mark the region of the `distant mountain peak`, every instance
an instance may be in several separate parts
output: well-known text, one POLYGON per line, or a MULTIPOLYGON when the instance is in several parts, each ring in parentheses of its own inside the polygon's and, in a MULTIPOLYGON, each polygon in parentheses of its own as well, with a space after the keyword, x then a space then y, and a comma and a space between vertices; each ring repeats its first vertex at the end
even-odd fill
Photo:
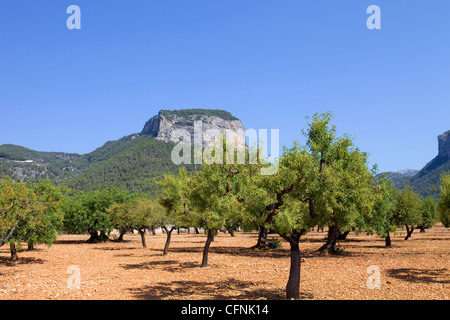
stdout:
POLYGON ((186 141, 188 138, 193 144, 195 136, 195 130, 201 130, 202 134, 202 145, 207 146, 212 145, 218 137, 212 137, 208 135, 213 130, 217 130, 225 135, 228 131, 236 135, 237 139, 233 142, 239 146, 245 146, 245 139, 241 141, 240 137, 245 137, 245 130, 241 121, 237 118, 233 116, 228 111, 213 109, 183 109, 181 110, 160 110, 158 114, 150 119, 145 125, 141 133, 144 135, 150 135, 161 141, 178 143, 181 140, 186 141), (194 127, 200 123, 201 127, 194 127))
POLYGON ((438 152, 439 150, 438 156, 444 158, 450 159, 450 130, 449 130, 444 133, 438 136, 438 152))
POLYGON ((415 175, 418 171, 419 170, 411 169, 402 169, 404 170, 400 170, 396 172, 402 175, 410 177, 415 175))

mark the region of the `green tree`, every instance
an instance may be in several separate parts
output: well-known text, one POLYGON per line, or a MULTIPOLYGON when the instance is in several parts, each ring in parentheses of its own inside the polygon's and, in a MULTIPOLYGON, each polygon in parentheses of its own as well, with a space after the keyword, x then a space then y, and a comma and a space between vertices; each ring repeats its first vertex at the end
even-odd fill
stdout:
POLYGON ((163 253, 163 255, 167 255, 171 239, 172 232, 177 228, 183 226, 198 226, 198 223, 189 203, 189 187, 191 184, 191 179, 184 167, 179 168, 178 175, 166 174, 163 179, 157 182, 157 185, 163 190, 157 200, 161 206, 165 208, 165 213, 161 218, 161 226, 166 233, 166 241, 163 253))
POLYGON ((21 221, 25 220, 30 211, 28 206, 29 200, 29 191, 24 183, 14 183, 11 178, 4 175, 0 181, 0 247, 2 246, 10 240, 15 230, 21 221))
POLYGON ((232 221, 240 212, 240 205, 236 196, 239 185, 237 177, 237 169, 235 165, 231 164, 204 164, 201 171, 197 173, 192 177, 191 184, 191 189, 189 193, 189 202, 193 209, 191 214, 200 226, 207 230, 207 239, 203 250, 202 267, 207 266, 209 248, 216 232, 225 225, 227 221, 232 221))
POLYGON ((7 176, 3 176, 0 182, 0 247, 7 243, 10 243, 11 255, 11 260, 17 260, 17 256, 14 237, 26 223, 35 210, 39 211, 44 209, 39 203, 35 201, 36 196, 25 183, 14 180, 7 176))
POLYGON ((164 215, 164 211, 158 202, 151 199, 137 199, 135 207, 135 213, 133 217, 133 224, 140 234, 143 247, 146 247, 145 234, 145 230, 160 227, 163 220, 164 215))
POLYGON ((55 185, 49 180, 43 180, 29 185, 30 189, 35 195, 35 203, 39 204, 40 210, 33 210, 33 214, 29 216, 27 220, 23 224, 19 231, 16 232, 15 237, 16 242, 19 243, 22 241, 26 242, 28 246, 28 250, 34 250, 34 244, 46 244, 47 246, 51 246, 63 229, 63 221, 62 202, 65 195, 65 191, 55 185))
POLYGON ((420 232, 425 232, 425 229, 430 227, 435 223, 437 222, 437 205, 434 199, 430 196, 427 197, 421 201, 420 209, 420 215, 419 220, 418 227, 420 230, 420 232))
POLYGON ((90 237, 87 241, 91 243, 108 240, 108 235, 113 229, 113 224, 107 210, 113 203, 124 203, 132 200, 137 196, 134 194, 129 195, 128 191, 114 188, 106 188, 97 190, 80 192, 71 197, 67 197, 63 207, 64 213, 64 227, 68 232, 79 233, 77 234, 88 232, 90 237))
POLYGON ((439 219, 443 224, 446 228, 450 227, 450 174, 443 174, 441 177, 440 193, 438 201, 438 207, 439 219))
POLYGON ((336 127, 330 124, 332 117, 331 112, 321 115, 314 115, 308 129, 303 131, 307 139, 306 143, 314 163, 315 182, 311 189, 311 197, 320 218, 319 224, 329 226, 327 242, 319 249, 321 252, 336 253, 336 243, 340 232, 352 231, 360 215, 369 213, 373 204, 373 173, 368 167, 368 155, 354 146, 351 138, 347 135, 336 137, 336 127))
POLYGON ((373 208, 370 214, 365 216, 361 216, 358 227, 359 230, 364 230, 370 233, 376 232, 377 234, 385 239, 385 247, 392 247, 391 233, 395 233, 398 226, 394 217, 393 197, 394 191, 392 181, 384 178, 380 178, 377 183, 375 190, 375 194, 377 195, 373 208))
POLYGON ((304 134, 307 138, 306 148, 301 146, 296 142, 289 150, 285 148, 283 156, 279 162, 278 174, 274 176, 262 177, 255 177, 256 181, 249 186, 254 189, 257 199, 262 199, 259 205, 248 201, 252 205, 246 206, 248 213, 248 221, 252 221, 276 232, 289 243, 291 260, 289 278, 286 287, 286 298, 291 299, 299 299, 299 294, 301 259, 299 245, 301 236, 315 225, 329 225, 331 229, 335 229, 329 235, 326 250, 333 251, 339 227, 343 230, 347 230, 356 225, 357 218, 362 214, 367 214, 371 210, 374 198, 373 193, 373 175, 367 166, 367 155, 354 148, 352 142, 348 137, 336 138, 334 126, 330 127, 331 113, 321 115, 315 115, 304 134), (266 195, 259 190, 265 189, 266 195))
POLYGON ((417 224, 420 224, 421 218, 420 212, 421 200, 419 195, 407 184, 403 189, 396 189, 394 193, 394 207, 393 212, 395 221, 399 225, 405 225, 407 233, 405 240, 410 238, 417 224))
POLYGON ((113 203, 107 210, 107 212, 115 229, 119 230, 120 234, 117 241, 123 241, 124 234, 128 231, 135 228, 133 216, 135 212, 136 208, 136 203, 131 201, 127 202, 121 203, 113 203))

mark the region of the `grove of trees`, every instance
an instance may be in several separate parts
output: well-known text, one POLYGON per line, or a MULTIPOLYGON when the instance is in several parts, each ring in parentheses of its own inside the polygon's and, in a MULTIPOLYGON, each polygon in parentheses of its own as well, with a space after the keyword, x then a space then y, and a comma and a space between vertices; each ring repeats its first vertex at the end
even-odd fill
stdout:
MULTIPOLYGON (((303 146, 297 141, 289 148, 284 148, 282 156, 274 161, 279 171, 274 175, 261 175, 261 168, 271 165, 263 161, 261 150, 255 149, 245 153, 247 161, 242 165, 235 162, 203 164, 200 171, 189 171, 182 167, 177 174, 167 174, 157 183, 163 192, 156 197, 150 198, 118 188, 106 188, 88 191, 73 191, 57 186, 46 180, 35 183, 25 183, 4 175, 0 181, 0 247, 6 244, 10 245, 12 260, 17 259, 17 246, 26 243, 31 251, 35 244, 52 245, 61 232, 89 235, 86 241, 92 243, 110 240, 110 234, 114 229, 119 231, 118 241, 122 241, 128 231, 137 230, 141 237, 142 246, 146 247, 146 230, 163 229, 167 238, 162 254, 167 256, 173 231, 181 227, 192 227, 203 230, 206 235, 200 267, 208 266, 209 247, 218 231, 227 231, 232 237, 237 230, 258 231, 254 246, 263 249, 268 233, 276 233, 290 245, 290 268, 286 286, 286 299, 300 299, 301 238, 316 226, 328 227, 327 237, 319 250, 319 254, 340 254, 336 243, 351 231, 374 233, 385 239, 386 247, 392 247, 391 235, 397 233, 400 227, 406 229, 406 240, 413 236, 414 229, 423 232, 440 220, 446 227, 450 227, 450 174, 442 176, 438 203, 431 197, 423 199, 409 186, 399 189, 394 188, 390 181, 376 175, 376 167, 369 168, 368 155, 355 146, 352 137, 346 135, 338 136, 332 122, 332 113, 316 114, 308 120, 306 129, 302 131, 305 142, 303 146), (258 163, 250 163, 249 158, 255 154, 259 159, 258 163)), ((224 141, 212 149, 210 156, 237 157, 237 150, 230 154, 224 141)))

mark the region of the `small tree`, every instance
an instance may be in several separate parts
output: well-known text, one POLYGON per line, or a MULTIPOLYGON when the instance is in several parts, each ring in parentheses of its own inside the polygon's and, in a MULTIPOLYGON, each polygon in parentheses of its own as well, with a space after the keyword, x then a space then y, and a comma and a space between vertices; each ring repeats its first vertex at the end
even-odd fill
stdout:
POLYGON ((189 203, 193 208, 194 218, 207 232, 207 239, 203 250, 202 267, 207 266, 209 248, 215 234, 229 221, 233 220, 233 216, 237 215, 240 209, 240 204, 236 197, 238 185, 237 178, 237 168, 233 165, 229 164, 225 165, 217 164, 202 164, 202 171, 196 173, 193 177, 191 183, 191 189, 189 195, 189 203))
POLYGON ((135 213, 133 217, 133 224, 140 234, 143 247, 146 247, 145 234, 145 229, 150 229, 154 230, 154 228, 160 227, 164 219, 165 211, 158 202, 151 199, 137 199, 135 207, 135 213))
POLYGON ((440 193, 438 201, 438 207, 439 219, 443 224, 446 228, 450 227, 450 174, 446 174, 441 177, 440 193))
POLYGON ((14 181, 9 176, 3 176, 0 182, 0 247, 7 243, 12 239, 13 235, 25 222, 27 220, 33 209, 31 205, 35 197, 25 183, 14 181))
POLYGON ((189 203, 189 188, 191 184, 186 168, 181 167, 177 175, 166 174, 163 179, 156 183, 162 188, 162 194, 158 197, 157 201, 164 209, 164 215, 161 216, 161 227, 166 233, 166 241, 163 253, 163 255, 167 255, 171 239, 172 232, 177 228, 184 225, 193 226, 191 225, 198 226, 198 223, 189 203))
POLYGON ((136 195, 130 194, 125 190, 105 188, 97 190, 80 192, 69 198, 64 203, 63 209, 64 211, 64 226, 69 232, 78 233, 83 233, 88 232, 90 236, 87 242, 92 243, 109 240, 107 235, 112 231, 114 227, 107 210, 113 203, 124 203, 132 200, 136 195))
POLYGON ((7 176, 3 176, 0 182, 0 247, 7 243, 10 244, 11 258, 12 262, 18 259, 15 243, 15 237, 22 227, 26 225, 33 213, 44 209, 36 200, 35 202, 36 196, 25 183, 13 180, 7 176))
POLYGON ((360 230, 364 230, 370 233, 376 232, 377 234, 385 239, 385 247, 392 247, 391 234, 395 232, 398 227, 393 214, 393 194, 394 190, 392 181, 380 177, 374 190, 376 197, 373 208, 370 214, 366 216, 361 216, 359 226, 358 226, 360 230))
POLYGON ((407 233, 404 240, 408 240, 411 236, 417 224, 420 224, 421 218, 420 212, 421 200, 419 195, 414 192, 412 188, 407 184, 402 190, 396 189, 394 193, 394 207, 393 212, 395 221, 399 225, 405 225, 407 233))
POLYGON ((52 245, 63 228, 63 213, 61 209, 64 192, 61 188, 57 187, 49 180, 43 180, 29 185, 30 190, 36 195, 34 201, 39 204, 40 210, 33 210, 33 212, 21 227, 19 231, 16 232, 15 237, 16 242, 19 243, 22 241, 26 242, 28 246, 28 250, 34 250, 34 244, 46 244, 48 247, 52 245))
POLYGON ((121 203, 115 203, 110 206, 107 210, 110 219, 114 227, 119 230, 120 234, 117 241, 123 241, 123 237, 126 232, 135 228, 134 223, 133 216, 135 212, 136 208, 136 203, 131 201, 127 202, 121 203))
POLYGON ((0 247, 6 243, 10 243, 11 259, 14 261, 18 259, 17 255, 16 244, 20 247, 21 241, 26 241, 31 249, 35 243, 44 243, 50 246, 54 241, 61 226, 62 216, 59 210, 60 201, 62 197, 62 192, 48 181, 42 181, 32 185, 17 181, 15 181, 5 175, 1 180, 0 185, 0 247))
POLYGON ((420 208, 420 214, 418 227, 420 230, 420 232, 425 232, 425 229, 431 227, 437 220, 437 205, 434 199, 430 196, 428 196, 428 197, 421 201, 420 208))

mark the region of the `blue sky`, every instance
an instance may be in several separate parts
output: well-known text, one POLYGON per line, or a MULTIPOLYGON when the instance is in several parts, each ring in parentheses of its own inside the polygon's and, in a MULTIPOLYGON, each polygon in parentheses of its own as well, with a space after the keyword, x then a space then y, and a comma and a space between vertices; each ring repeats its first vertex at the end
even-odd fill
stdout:
POLYGON ((100 0, 1 1, 0 10, 0 144, 11 143, 42 151, 89 152, 109 141, 141 131, 146 121, 161 109, 206 108, 225 109, 242 120, 246 128, 263 129, 280 129, 280 144, 289 146, 296 139, 303 141, 300 130, 305 127, 305 117, 318 112, 333 111, 338 132, 354 135, 356 146, 370 154, 371 163, 377 163, 380 170, 420 169, 437 154, 437 135, 450 129, 450 0, 411 1, 319 0, 157 0, 108 1, 100 0), (81 30, 68 30, 66 8, 73 3, 81 8, 81 30), (381 8, 381 30, 368 30, 366 8, 373 3, 381 8))

